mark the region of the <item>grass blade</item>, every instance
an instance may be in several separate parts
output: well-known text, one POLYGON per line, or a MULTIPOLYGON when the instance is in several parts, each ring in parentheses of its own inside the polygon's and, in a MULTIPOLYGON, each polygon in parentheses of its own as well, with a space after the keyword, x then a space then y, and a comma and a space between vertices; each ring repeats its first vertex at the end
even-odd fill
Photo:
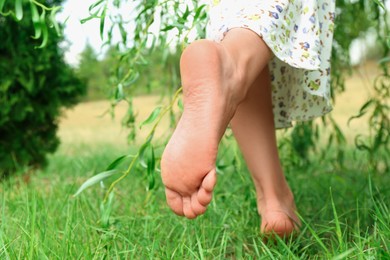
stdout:
POLYGON ((324 249, 324 251, 328 257, 330 255, 329 251, 325 245, 322 241, 321 239, 311 226, 299 215, 298 216, 307 229, 308 229, 315 239, 322 249, 324 249))
POLYGON ((343 251, 344 248, 344 243, 342 237, 341 225, 340 224, 334 201, 331 188, 330 187, 330 191, 331 203, 333 212, 335 220, 336 231, 336 235, 340 246, 343 251))
POLYGON ((332 260, 338 260, 347 259, 348 256, 355 251, 355 248, 352 248, 338 255, 333 257, 332 260))

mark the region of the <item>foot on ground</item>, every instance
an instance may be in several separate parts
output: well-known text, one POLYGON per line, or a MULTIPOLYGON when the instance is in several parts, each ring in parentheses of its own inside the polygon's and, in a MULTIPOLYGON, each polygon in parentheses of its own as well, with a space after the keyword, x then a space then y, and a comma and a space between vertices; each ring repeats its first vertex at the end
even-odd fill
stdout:
POLYGON ((276 235, 283 239, 286 239, 298 232, 301 225, 300 221, 296 214, 296 209, 293 197, 290 194, 288 199, 279 200, 277 199, 268 200, 267 202, 264 198, 259 204, 259 212, 261 216, 261 233, 267 238, 272 238, 276 235))
POLYGON ((165 186, 167 203, 176 214, 190 218, 194 218, 204 213, 212 198, 212 192, 217 180, 215 167, 218 145, 238 105, 238 97, 234 90, 239 88, 239 82, 233 61, 224 47, 220 44, 205 40, 201 40, 193 43, 183 52, 180 63, 183 88, 183 95, 184 111, 172 136, 164 151, 161 162, 162 179, 165 186))

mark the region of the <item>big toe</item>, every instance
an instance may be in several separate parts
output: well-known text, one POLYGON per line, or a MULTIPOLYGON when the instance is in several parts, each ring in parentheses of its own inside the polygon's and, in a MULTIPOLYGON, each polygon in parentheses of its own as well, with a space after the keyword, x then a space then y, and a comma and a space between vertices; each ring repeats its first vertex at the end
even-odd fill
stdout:
POLYGON ((293 233, 299 229, 298 225, 296 224, 294 220, 285 213, 283 212, 270 212, 272 213, 268 213, 262 221, 261 230, 262 233, 266 235, 271 235, 275 234, 282 238, 290 236, 293 233))

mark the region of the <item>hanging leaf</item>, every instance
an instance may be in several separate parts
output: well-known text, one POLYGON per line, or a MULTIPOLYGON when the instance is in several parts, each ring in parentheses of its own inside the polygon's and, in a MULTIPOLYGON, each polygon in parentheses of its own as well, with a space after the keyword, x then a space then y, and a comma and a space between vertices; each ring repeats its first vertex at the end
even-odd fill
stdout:
POLYGON ((5 0, 0 0, 0 13, 2 13, 3 12, 3 8, 5 3, 5 0))
POLYGON ((116 89, 115 94, 115 98, 117 101, 118 102, 122 100, 123 100, 124 96, 123 88, 123 84, 119 83, 116 89))
POLYGON ((184 107, 182 99, 181 98, 177 100, 179 101, 177 103, 180 110, 183 111, 184 109, 184 107))
POLYGON ((103 8, 103 9, 100 19, 100 35, 102 41, 104 37, 104 30, 106 17, 107 7, 107 1, 105 5, 103 8))
POLYGON ((83 183, 76 193, 72 196, 75 197, 79 195, 79 194, 87 188, 95 184, 100 182, 105 179, 118 173, 120 171, 116 170, 111 170, 103 172, 102 172, 92 177, 83 183))
POLYGON ((15 18, 19 21, 21 21, 23 17, 23 7, 22 0, 15 0, 15 18))
POLYGON ((114 170, 116 168, 123 162, 126 158, 133 157, 132 155, 124 155, 122 156, 121 156, 116 159, 107 167, 106 171, 114 170))
POLYGON ((90 16, 86 18, 80 20, 80 23, 84 24, 84 23, 88 21, 96 18, 98 19, 102 18, 99 16, 99 12, 100 12, 102 7, 98 7, 106 0, 100 0, 90 6, 89 8, 89 12, 90 16), (98 9, 96 11, 92 11, 96 8, 98 9))
POLYGON ((194 18, 194 20, 197 20, 200 16, 201 15, 203 10, 205 9, 206 5, 202 5, 200 6, 196 9, 196 10, 194 18))
POLYGON ((171 30, 175 28, 175 26, 171 25, 169 25, 160 30, 163 32, 165 32, 171 30))
POLYGON ((147 140, 141 147, 139 150, 139 161, 142 167, 147 168, 147 160, 145 158, 145 153, 147 149, 147 148, 151 146, 151 141, 153 137, 154 133, 152 133, 147 140))
POLYGON ((147 171, 149 183, 149 185, 148 189, 151 190, 154 188, 155 184, 155 156, 153 147, 151 145, 151 150, 149 158, 148 156, 147 171))
POLYGON ((46 12, 43 8, 42 14, 40 16, 40 22, 42 30, 42 41, 41 45, 36 48, 43 48, 47 45, 48 41, 48 38, 49 34, 47 26, 45 21, 46 17, 46 12))
POLYGON ((141 128, 145 125, 152 123, 159 115, 161 111, 162 108, 160 107, 158 107, 154 109, 152 113, 151 113, 147 119, 140 124, 140 128, 141 128))
POLYGON ((383 3, 379 0, 375 0, 373 1, 379 5, 379 6, 385 10, 385 7, 383 3))
POLYGON ((366 114, 367 110, 373 105, 374 105, 375 101, 372 99, 371 99, 367 101, 361 108, 358 114, 349 118, 347 124, 349 127, 350 122, 355 119, 359 118, 366 114))
POLYGON ((37 8, 36 5, 31 2, 30 3, 32 15, 32 20, 34 28, 35 35, 31 38, 35 39, 39 39, 41 37, 42 33, 42 22, 41 24, 39 13, 37 8))
POLYGON ((60 8, 62 7, 58 6, 53 8, 50 14, 50 20, 52 24, 58 35, 61 35, 62 34, 58 23, 55 16, 56 16, 57 12, 62 9, 60 8))

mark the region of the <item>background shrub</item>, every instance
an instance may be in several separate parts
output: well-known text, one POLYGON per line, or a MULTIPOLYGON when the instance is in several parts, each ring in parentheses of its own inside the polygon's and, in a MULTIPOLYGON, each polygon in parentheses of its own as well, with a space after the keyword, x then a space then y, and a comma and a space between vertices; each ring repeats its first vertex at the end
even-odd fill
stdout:
MULTIPOLYGON (((62 107, 68 107, 75 104, 80 96, 85 92, 85 86, 74 74, 73 70, 64 62, 63 51, 58 47, 63 38, 57 34, 55 30, 45 30, 49 37, 45 48, 37 48, 43 40, 36 40, 32 37, 35 33, 34 26, 31 22, 31 9, 25 5, 23 9, 23 18, 20 22, 10 17, 0 17, 0 102, 1 106, 0 113, 0 178, 12 172, 21 166, 42 166, 45 162, 45 156, 49 153, 54 152, 58 146, 59 140, 56 134, 58 122, 62 107)), ((47 6, 61 4, 62 0, 44 2, 47 6)), ((6 4, 5 10, 13 8, 13 4, 6 4)))

